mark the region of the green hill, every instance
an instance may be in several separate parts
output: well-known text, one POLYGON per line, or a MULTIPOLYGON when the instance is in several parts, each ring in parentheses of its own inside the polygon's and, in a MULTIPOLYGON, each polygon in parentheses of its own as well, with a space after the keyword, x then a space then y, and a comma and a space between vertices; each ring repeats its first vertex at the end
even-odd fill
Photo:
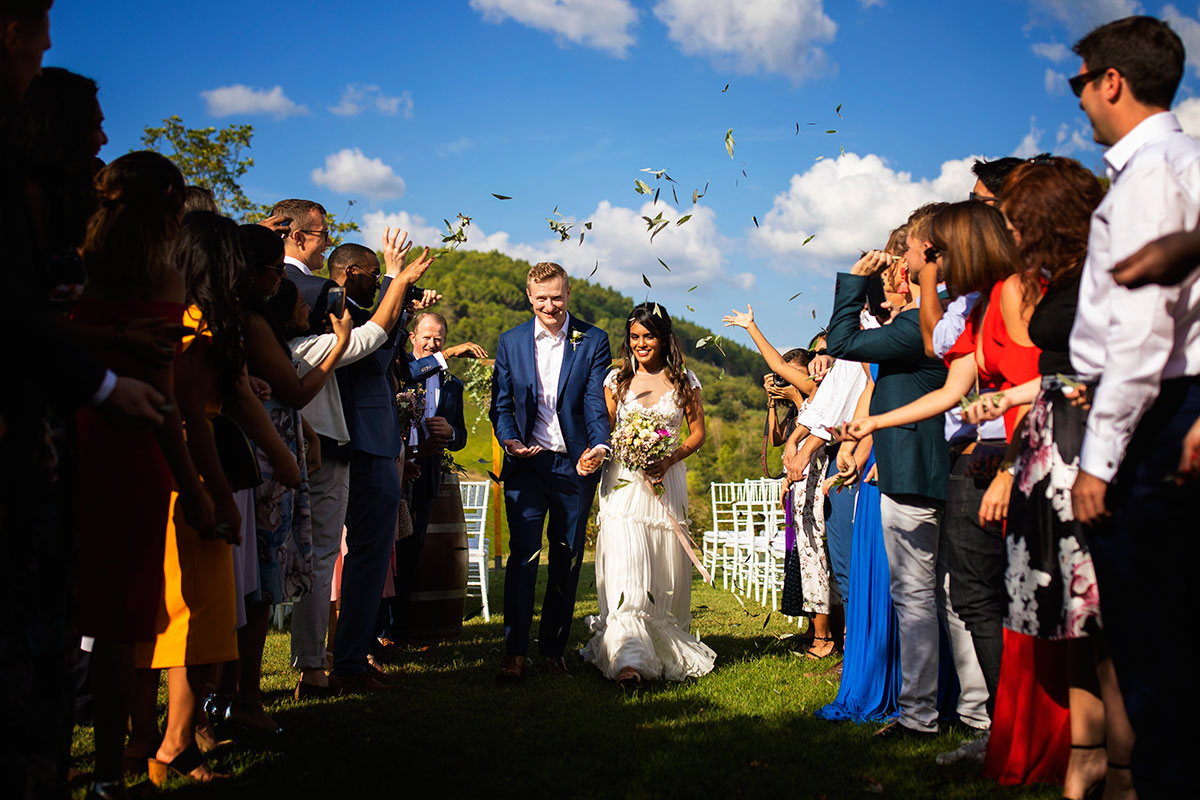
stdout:
MULTIPOLYGON (((714 481, 731 481, 762 476, 761 457, 766 398, 761 376, 767 371, 759 354, 739 345, 722 341, 723 354, 714 347, 696 348, 697 341, 713 332, 678 317, 676 309, 668 308, 684 346, 687 364, 702 382, 707 433, 705 445, 687 461, 692 531, 697 534, 706 529, 711 515, 709 484, 714 481)), ((422 284, 440 291, 444 297, 436 308, 449 321, 448 345, 472 340, 494 354, 500 333, 529 319, 531 312, 523 289, 529 265, 496 252, 489 253, 452 251, 440 257, 422 284)), ((586 280, 573 279, 569 312, 607 331, 614 355, 623 341, 625 320, 636 300, 586 280)), ((468 429, 483 414, 458 459, 474 479, 485 478, 492 455, 491 430, 484 407, 468 398, 467 419, 468 429)), ((468 382, 469 360, 452 360, 451 371, 468 382)), ((767 458, 773 473, 780 473, 779 448, 771 448, 767 458)))

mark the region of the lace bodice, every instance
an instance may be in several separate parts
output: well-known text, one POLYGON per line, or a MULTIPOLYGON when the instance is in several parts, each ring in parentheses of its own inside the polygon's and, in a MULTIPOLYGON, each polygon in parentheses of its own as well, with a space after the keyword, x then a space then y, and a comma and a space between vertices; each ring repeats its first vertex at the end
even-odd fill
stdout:
MULTIPOLYGON (((628 390, 623 400, 618 401, 616 417, 616 426, 620 425, 623 417, 628 413, 639 410, 654 413, 659 413, 668 417, 668 426, 676 434, 682 427, 685 410, 676 403, 674 387, 667 388, 654 402, 645 402, 648 398, 640 397, 632 390, 628 390)), ((613 369, 606 376, 604 386, 616 396, 616 386, 617 370, 613 369)), ((691 370, 686 370, 687 381, 692 388, 702 388, 699 380, 691 370)))

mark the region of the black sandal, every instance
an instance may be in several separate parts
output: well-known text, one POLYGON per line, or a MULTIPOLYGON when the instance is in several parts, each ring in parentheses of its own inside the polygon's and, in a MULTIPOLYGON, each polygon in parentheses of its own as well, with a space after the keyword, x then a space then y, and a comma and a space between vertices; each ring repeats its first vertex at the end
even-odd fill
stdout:
MULTIPOLYGON (((805 652, 805 656, 813 660, 820 660, 828 657, 832 655, 836 652, 836 647, 831 647, 830 652, 822 656, 814 655, 812 652, 812 646, 810 649, 805 652)), ((834 637, 830 636, 826 637, 814 636, 813 641, 822 641, 835 642, 834 637)))
POLYGON ((160 788, 166 781, 171 772, 197 782, 207 783, 229 777, 210 771, 209 777, 202 779, 196 779, 190 774, 196 769, 206 764, 204 756, 194 742, 169 762, 165 763, 160 761, 153 757, 148 760, 148 775, 150 782, 160 788))

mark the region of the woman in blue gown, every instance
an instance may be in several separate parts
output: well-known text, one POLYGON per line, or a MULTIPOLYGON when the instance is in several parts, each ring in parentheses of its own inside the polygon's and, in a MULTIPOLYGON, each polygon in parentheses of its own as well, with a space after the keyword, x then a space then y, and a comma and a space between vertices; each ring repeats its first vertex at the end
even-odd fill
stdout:
MULTIPOLYGON (((898 626, 890 591, 889 567, 883 540, 880 510, 880 494, 877 483, 864 481, 860 486, 856 503, 852 540, 850 582, 855 587, 846 609, 846 631, 842 677, 837 699, 815 712, 818 717, 831 720, 850 720, 856 722, 888 720, 897 713, 900 681, 898 626)), ((873 449, 861 473, 868 476, 875 462, 873 449)), ((872 380, 877 375, 877 366, 871 365, 872 380)))

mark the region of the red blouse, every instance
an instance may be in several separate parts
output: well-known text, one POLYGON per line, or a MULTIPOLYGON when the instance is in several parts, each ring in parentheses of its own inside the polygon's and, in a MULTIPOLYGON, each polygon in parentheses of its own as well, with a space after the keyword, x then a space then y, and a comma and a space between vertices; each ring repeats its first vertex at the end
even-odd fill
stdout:
MULTIPOLYGON (((1038 359, 1041 352, 1038 347, 1018 345, 1009 335, 1003 317, 1001 302, 1004 281, 999 281, 991 289, 987 305, 980 320, 980 303, 968 317, 964 331, 944 358, 947 367, 956 359, 963 356, 975 357, 978 374, 978 385, 981 395, 987 391, 1001 391, 1026 382, 1038 376, 1038 359), (977 340, 982 335, 982 362, 977 357, 977 340)), ((1010 442, 1016 423, 1019 407, 1012 407, 1005 414, 1006 437, 1010 442)))

